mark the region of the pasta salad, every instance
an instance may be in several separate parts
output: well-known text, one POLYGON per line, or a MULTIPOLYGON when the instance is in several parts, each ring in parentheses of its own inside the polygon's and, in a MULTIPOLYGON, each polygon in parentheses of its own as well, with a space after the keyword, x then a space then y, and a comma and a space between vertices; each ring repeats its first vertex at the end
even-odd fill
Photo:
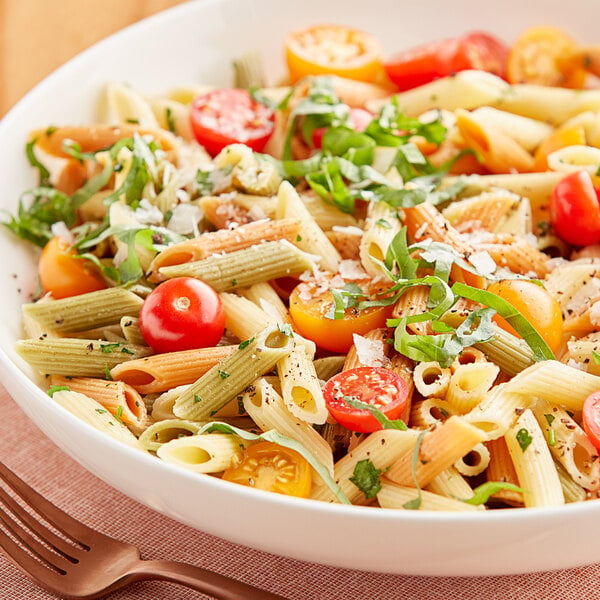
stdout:
POLYGON ((154 98, 117 82, 106 85, 103 120, 95 125, 59 125, 32 132, 25 148, 40 184, 22 195, 17 213, 3 224, 15 234, 39 246, 40 293, 22 308, 24 336, 16 350, 40 375, 52 401, 125 444, 196 473, 272 492, 323 501, 404 510, 483 511, 496 508, 551 506, 595 499, 600 488, 600 245, 600 46, 580 46, 560 29, 531 27, 510 45, 488 33, 474 32, 386 56, 374 35, 342 26, 315 26, 288 34, 284 49, 289 72, 279 85, 268 85, 255 52, 236 61, 234 87, 187 86, 154 98))

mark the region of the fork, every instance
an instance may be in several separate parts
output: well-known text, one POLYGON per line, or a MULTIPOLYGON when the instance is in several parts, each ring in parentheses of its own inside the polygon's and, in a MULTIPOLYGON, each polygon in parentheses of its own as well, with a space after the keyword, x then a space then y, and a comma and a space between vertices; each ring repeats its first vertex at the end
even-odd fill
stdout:
POLYGON ((181 584, 220 600, 285 600, 283 597, 196 566, 168 560, 143 560, 136 546, 105 535, 76 520, 43 497, 0 461, 0 479, 20 497, 23 505, 0 487, 0 501, 5 510, 0 509, 0 519, 7 531, 0 530, 0 549, 23 571, 40 586, 67 599, 98 598, 136 581, 149 580, 163 580, 181 584))

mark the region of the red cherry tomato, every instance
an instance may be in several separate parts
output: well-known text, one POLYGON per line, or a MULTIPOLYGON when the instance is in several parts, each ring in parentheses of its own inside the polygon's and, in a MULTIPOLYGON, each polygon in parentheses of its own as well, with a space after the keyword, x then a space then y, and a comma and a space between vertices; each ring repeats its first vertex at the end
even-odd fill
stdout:
POLYGON ((593 445, 600 450, 600 390, 589 395, 585 400, 583 405, 582 422, 584 430, 593 445))
POLYGON ((242 143, 259 152, 263 150, 274 129, 274 112, 269 108, 253 99, 247 90, 240 89, 217 89, 198 96, 192 101, 190 117, 192 129, 198 142, 213 156, 219 153, 225 146, 235 143, 242 143))
POLYGON ((460 37, 442 40, 420 46, 398 53, 384 63, 384 67, 389 78, 400 90, 407 90, 430 82, 436 79, 450 75, 463 70, 474 69, 486 71, 505 78, 509 47, 498 39, 486 33, 480 32, 472 32, 460 37))
MULTIPOLYGON (((374 118, 372 113, 365 109, 357 107, 351 107, 349 111, 349 119, 351 128, 355 131, 359 132, 363 132, 374 118)), ((323 137, 328 128, 327 127, 323 127, 314 130, 312 136, 313 147, 319 150, 322 146, 323 137)))
POLYGON ((592 245, 600 242, 600 191, 594 188, 590 174, 584 170, 571 173, 559 181, 552 193, 550 203, 550 213, 552 225, 556 234, 565 241, 571 244, 579 246, 592 245))
POLYGON ((146 342, 158 353, 169 352, 214 346, 220 341, 225 328, 225 312, 220 298, 214 289, 207 284, 197 279, 189 277, 180 277, 168 280, 156 287, 146 298, 140 312, 140 329, 146 342))
POLYGON ((405 381, 398 375, 389 369, 378 367, 357 367, 339 373, 327 381, 323 388, 324 395, 327 407, 332 417, 341 425, 353 431, 360 432, 372 432, 382 429, 381 425, 370 411, 366 409, 357 409, 344 401, 344 397, 350 397, 361 402, 372 405, 384 414, 390 420, 399 418, 408 401, 408 387, 405 381))

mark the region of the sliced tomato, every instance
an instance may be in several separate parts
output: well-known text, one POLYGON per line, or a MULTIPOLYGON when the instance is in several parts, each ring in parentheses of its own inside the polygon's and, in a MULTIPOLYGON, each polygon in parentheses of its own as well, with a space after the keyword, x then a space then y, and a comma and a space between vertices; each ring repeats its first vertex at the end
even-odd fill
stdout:
POLYGON ((507 64, 507 80, 512 83, 522 83, 573 88, 582 88, 586 78, 586 71, 574 62, 568 60, 577 47, 575 41, 563 31, 555 27, 543 25, 528 28, 517 38, 510 51, 507 64))
POLYGON ((372 432, 382 429, 382 425, 368 409, 360 409, 352 407, 344 398, 350 398, 373 406, 391 420, 399 418, 408 402, 408 387, 405 381, 392 370, 379 367, 358 367, 340 372, 327 381, 323 388, 323 392, 328 410, 333 418, 341 425, 353 431, 360 432, 372 432))
MULTIPOLYGON (((367 127, 375 117, 371 112, 365 109, 356 107, 351 107, 349 110, 349 122, 350 126, 354 131, 361 132, 365 131, 367 127)), ((317 149, 322 148, 323 137, 328 128, 326 127, 322 127, 314 130, 312 136, 313 147, 317 149)))
POLYGON ((592 245, 600 242, 600 190, 594 188, 591 176, 587 171, 581 170, 569 174, 560 180, 553 190, 550 201, 550 213, 551 221, 554 231, 560 238, 569 243, 578 246, 592 245))
POLYGON ((463 36, 446 39, 415 47, 398 53, 384 62, 384 67, 388 77, 401 91, 420 86, 442 77, 448 76, 463 70, 473 69, 486 71, 502 77, 506 76, 506 65, 509 49, 507 45, 497 38, 485 32, 472 32, 463 36))
POLYGON ((222 337, 225 327, 225 312, 220 297, 212 287, 200 280, 190 277, 178 277, 166 281, 158 285, 145 299, 139 315, 139 326, 145 340, 157 353, 170 352, 215 346, 222 337))
POLYGON ((219 153, 225 146, 235 143, 242 143, 259 152, 263 150, 273 131, 274 125, 274 112, 269 108, 253 99, 247 90, 234 89, 217 89, 195 97, 192 102, 190 115, 192 129, 197 141, 213 156, 219 153))
MULTIPOLYGON (((501 297, 517 309, 531 324, 554 352, 558 350, 562 342, 563 326, 563 318, 559 303, 545 288, 531 281, 515 279, 508 279, 491 284, 487 290, 501 297)), ((500 316, 495 315, 494 320, 501 328, 513 334, 518 336, 517 332, 500 316)))
MULTIPOLYGON (((315 342, 320 348, 334 352, 347 352, 353 343, 353 334, 362 335, 373 329, 383 327, 391 313, 391 307, 372 307, 360 310, 356 307, 347 308, 344 313, 344 317, 335 319, 330 316, 334 306, 334 299, 330 290, 322 288, 320 284, 310 281, 299 284, 292 292, 289 299, 289 310, 295 329, 303 336, 315 342)), ((373 287, 366 291, 365 297, 374 297, 379 288, 373 287)), ((358 286, 363 289, 371 282, 357 282, 358 286)))
POLYGON ((107 284, 92 262, 83 258, 77 258, 77 254, 67 241, 55 235, 43 248, 38 265, 38 271, 42 288, 45 293, 51 293, 53 298, 59 299, 78 295, 107 288, 107 284))
POLYGON ((285 56, 291 82, 294 83, 306 76, 330 74, 350 79, 372 82, 381 74, 381 62, 382 52, 380 43, 372 34, 352 28, 338 25, 317 25, 291 32, 285 40, 285 56))
POLYGON ((583 428, 591 442, 596 448, 600 450, 600 390, 589 395, 585 400, 583 405, 582 420, 583 428))
POLYGON ((306 459, 294 450, 269 441, 261 441, 251 445, 246 449, 240 463, 224 471, 222 478, 228 481, 267 491, 298 497, 308 497, 311 491, 312 475, 310 466, 306 459))

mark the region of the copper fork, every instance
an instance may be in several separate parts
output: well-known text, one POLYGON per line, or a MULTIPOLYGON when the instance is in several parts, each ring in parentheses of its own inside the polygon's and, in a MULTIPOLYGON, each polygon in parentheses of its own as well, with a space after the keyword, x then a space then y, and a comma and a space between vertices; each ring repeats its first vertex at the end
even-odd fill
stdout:
POLYGON ((138 547, 105 535, 76 520, 43 497, 0 462, 0 481, 12 489, 23 502, 19 501, 0 487, 0 518, 5 530, 0 529, 0 549, 23 571, 40 586, 51 592, 70 599, 98 598, 136 581, 156 579, 178 583, 220 600, 286 600, 280 596, 196 566, 167 560, 142 560, 138 547))

